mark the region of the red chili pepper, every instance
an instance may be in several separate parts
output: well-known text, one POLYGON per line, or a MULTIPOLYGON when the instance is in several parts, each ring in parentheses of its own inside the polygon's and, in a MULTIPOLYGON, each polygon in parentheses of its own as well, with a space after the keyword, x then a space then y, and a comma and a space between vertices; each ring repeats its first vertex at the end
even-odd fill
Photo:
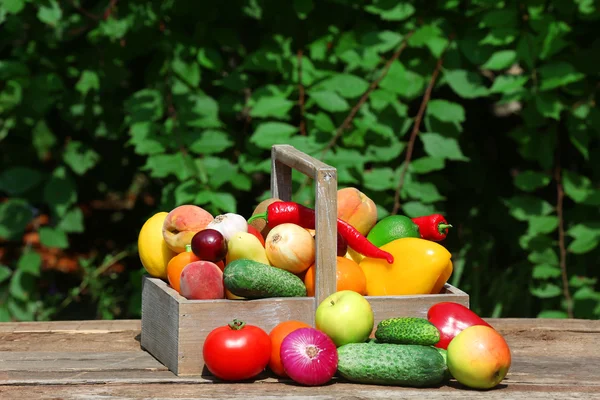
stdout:
POLYGON ((432 214, 430 215, 412 218, 412 221, 416 223, 419 227, 421 238, 437 242, 445 239, 448 232, 448 228, 452 227, 452 225, 448 224, 444 216, 440 214, 432 214))
MULTIPOLYGON (((261 218, 266 220, 269 227, 274 227, 283 223, 291 223, 296 224, 306 229, 315 229, 315 212, 314 210, 294 202, 276 202, 269 205, 266 212, 254 215, 248 220, 248 224, 255 219, 261 218)), ((347 242, 348 246, 364 256, 368 257, 385 259, 391 264, 395 258, 389 253, 384 251, 377 247, 351 225, 338 218, 337 221, 337 230, 347 242)))

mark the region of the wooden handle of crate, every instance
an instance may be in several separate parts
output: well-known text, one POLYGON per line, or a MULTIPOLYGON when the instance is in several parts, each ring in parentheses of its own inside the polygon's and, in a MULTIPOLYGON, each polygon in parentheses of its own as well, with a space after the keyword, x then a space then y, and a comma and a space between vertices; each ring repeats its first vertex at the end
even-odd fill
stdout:
POLYGON ((316 219, 315 223, 316 243, 315 300, 317 306, 328 296, 336 291, 337 241, 337 173, 336 169, 298 150, 290 145, 273 145, 272 149, 271 192, 273 197, 285 201, 292 201, 292 168, 313 179, 315 187, 315 205, 316 219))

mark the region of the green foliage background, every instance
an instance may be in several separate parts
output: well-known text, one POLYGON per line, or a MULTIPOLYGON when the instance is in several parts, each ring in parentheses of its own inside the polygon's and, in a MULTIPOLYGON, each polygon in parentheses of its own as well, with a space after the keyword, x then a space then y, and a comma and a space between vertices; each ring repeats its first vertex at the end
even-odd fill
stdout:
MULTIPOLYGON (((269 196, 270 146, 285 142, 338 168, 339 185, 359 187, 378 204, 380 218, 394 211, 394 202, 417 114, 436 66, 440 65, 399 194, 400 213, 413 216, 442 211, 454 226, 445 244, 456 261, 451 283, 470 293, 472 309, 487 317, 567 317, 570 304, 577 318, 600 318, 598 275, 600 228, 599 150, 600 112, 596 104, 599 85, 600 48, 598 3, 592 0, 521 1, 394 1, 298 0, 166 1, 0 0, 0 246, 0 321, 78 318, 134 318, 140 315, 140 278, 143 273, 136 252, 137 233, 147 217, 185 203, 199 204, 214 213, 237 212, 248 217, 257 203, 269 196), (384 76, 345 129, 339 128, 371 84, 384 76), (75 269, 57 268, 59 257, 76 260, 75 269)), ((294 200, 311 204, 314 188, 295 173, 294 200)))

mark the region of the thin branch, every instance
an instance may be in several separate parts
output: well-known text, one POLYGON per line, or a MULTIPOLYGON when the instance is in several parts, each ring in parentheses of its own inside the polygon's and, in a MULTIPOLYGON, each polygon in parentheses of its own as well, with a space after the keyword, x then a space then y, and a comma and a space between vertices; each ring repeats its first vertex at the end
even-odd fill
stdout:
POLYGON ((111 0, 108 6, 105 11, 103 16, 104 20, 107 20, 109 18, 116 7, 118 0, 111 0))
POLYGON ((93 20, 97 21, 101 18, 100 17, 84 9, 80 6, 78 6, 75 0, 72 0, 71 3, 73 7, 83 15, 93 20))
POLYGON ((391 214, 396 215, 400 207, 400 194, 404 183, 407 170, 412 157, 414 146, 426 108, 430 99, 433 88, 443 64, 444 54, 448 47, 448 45, 439 58, 423 97, 420 107, 416 116, 412 132, 408 142, 405 160, 399 178, 399 182, 394 195, 394 205, 391 214))
POLYGON ((407 46, 407 40, 415 33, 411 30, 404 38, 400 46, 394 53, 386 63, 379 77, 373 81, 369 87, 349 113, 340 126, 338 127, 334 136, 323 150, 321 155, 321 159, 325 156, 328 151, 334 146, 343 133, 351 124, 354 118, 362 106, 368 99, 370 95, 378 86, 381 81, 386 76, 394 61, 396 61, 407 46))
POLYGON ((306 136, 307 132, 306 131, 306 125, 304 116, 305 112, 305 90, 302 81, 302 62, 303 52, 300 48, 297 52, 298 83, 299 98, 298 102, 300 110, 300 123, 299 128, 300 130, 300 134, 306 136))
POLYGON ((557 202, 558 232, 559 240, 560 262, 563 290, 563 294, 567 304, 567 314, 569 318, 574 318, 572 299, 569 288, 566 260, 567 253, 565 243, 564 219, 563 212, 563 207, 564 191, 562 182, 560 160, 558 156, 554 173, 557 190, 557 202))

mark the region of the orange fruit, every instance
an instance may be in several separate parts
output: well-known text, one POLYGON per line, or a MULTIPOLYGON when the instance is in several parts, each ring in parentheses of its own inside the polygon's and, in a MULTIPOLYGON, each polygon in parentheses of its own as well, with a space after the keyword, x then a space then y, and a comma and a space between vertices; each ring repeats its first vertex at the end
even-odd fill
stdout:
POLYGON ((271 340, 271 355, 269 363, 269 368, 277 375, 281 377, 287 377, 282 364, 280 356, 280 350, 282 341, 284 340, 286 336, 295 330, 301 328, 310 327, 310 325, 304 322, 295 320, 289 320, 280 323, 272 329, 269 335, 271 340))
MULTIPOLYGON (((366 277, 363 271, 358 264, 354 261, 345 257, 337 256, 336 277, 336 291, 347 290, 357 291, 359 294, 366 295, 366 277)), ((312 264, 308 269, 304 277, 304 282, 307 289, 307 296, 311 297, 315 295, 315 264, 312 264)))
POLYGON ((196 261, 201 261, 193 252, 189 251, 185 251, 180 253, 179 253, 170 260, 167 266, 167 275, 168 281, 172 288, 179 292, 180 292, 180 278, 182 270, 190 263, 196 261))

